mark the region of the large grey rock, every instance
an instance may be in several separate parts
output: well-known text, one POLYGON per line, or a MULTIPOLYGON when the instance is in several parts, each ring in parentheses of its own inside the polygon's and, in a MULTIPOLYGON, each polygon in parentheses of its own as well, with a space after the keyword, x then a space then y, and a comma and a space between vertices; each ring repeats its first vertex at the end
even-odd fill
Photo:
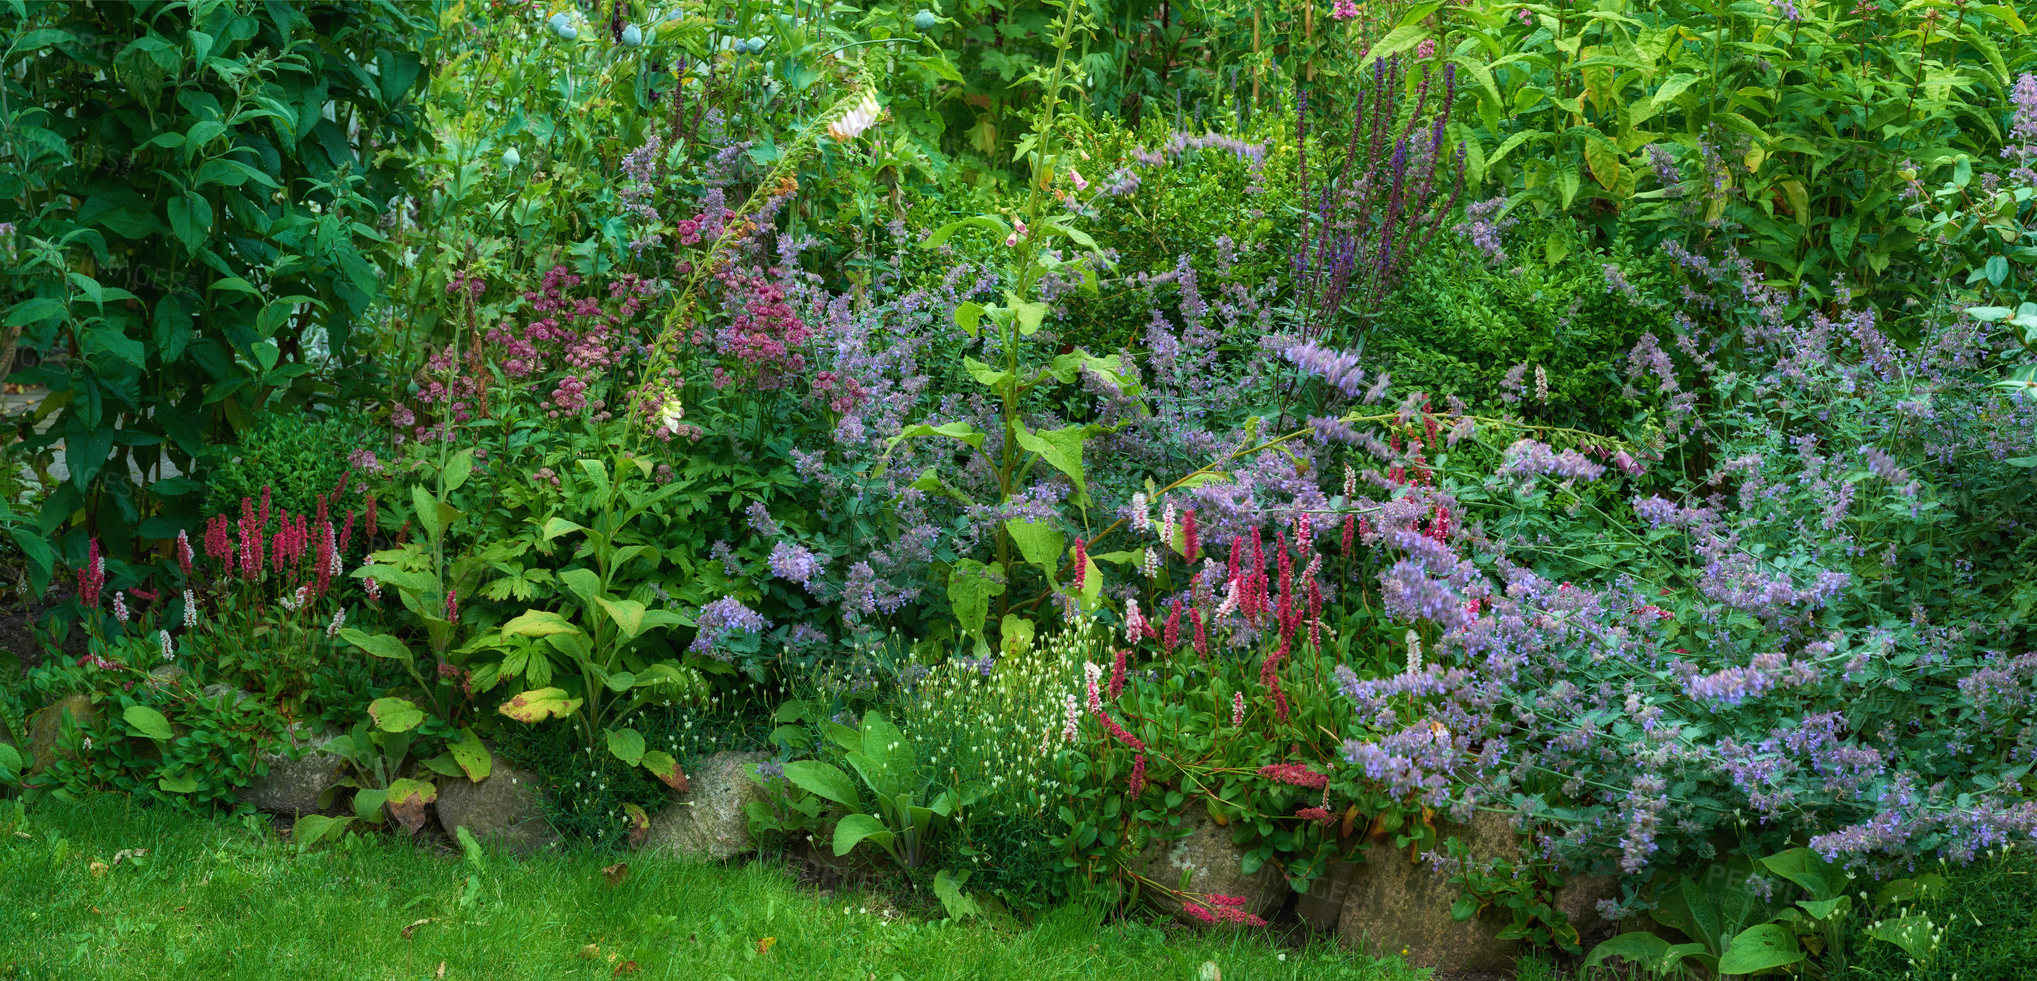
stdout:
POLYGON ((439 781, 436 809, 440 825, 449 836, 464 825, 478 840, 524 854, 557 844, 563 839, 545 818, 541 778, 532 772, 516 769, 498 755, 491 754, 490 776, 477 783, 461 778, 449 778, 439 781))
POLYGON ((1334 862, 1311 885, 1309 890, 1296 897, 1295 912, 1297 917, 1315 931, 1329 933, 1335 930, 1358 867, 1355 862, 1334 862))
MULTIPOLYGON (((1139 856, 1139 873, 1166 888, 1189 894, 1189 901, 1200 902, 1210 894, 1244 898, 1243 911, 1265 917, 1283 902, 1288 888, 1270 863, 1249 874, 1242 869, 1246 850, 1232 841, 1232 828, 1217 825, 1203 813, 1194 813, 1176 831, 1176 836, 1152 840, 1139 856)), ((1170 902, 1171 912, 1179 921, 1194 925, 1208 925, 1182 907, 1170 902)))
POLYGON ((281 814, 300 815, 318 812, 320 796, 340 782, 345 761, 340 755, 318 749, 335 736, 329 731, 313 735, 304 731, 301 724, 293 724, 286 734, 285 745, 262 751, 257 769, 263 773, 236 794, 237 799, 260 810, 281 814))
POLYGON ((1587 948, 1591 946, 1592 939, 1610 936, 1614 931, 1615 924, 1606 920, 1597 908, 1599 901, 1616 900, 1621 896, 1620 879, 1610 875, 1582 875, 1573 877, 1557 889, 1551 904, 1564 914, 1587 948))
POLYGON ((764 800, 764 789, 747 776, 748 768, 773 758, 769 752, 718 752, 699 761, 686 773, 687 792, 653 816, 644 847, 654 852, 664 851, 722 861, 754 849, 744 808, 748 802, 764 800))
POLYGON ((66 697, 34 713, 28 721, 27 763, 31 771, 43 770, 58 758, 73 758, 71 750, 59 744, 63 726, 63 720, 67 715, 81 728, 89 727, 99 719, 99 712, 87 694, 75 694, 66 697))
MULTIPOLYGON (((1461 891, 1431 867, 1426 855, 1411 859, 1408 851, 1376 844, 1353 873, 1338 922, 1338 936, 1341 943, 1377 955, 1400 955, 1413 966, 1433 968, 1442 973, 1509 972, 1520 944, 1495 936, 1507 924, 1491 911, 1467 921, 1455 921, 1450 910, 1461 891)), ((1455 835, 1464 841, 1473 861, 1520 860, 1518 837, 1505 817, 1481 811, 1467 825, 1439 824, 1438 840, 1455 835)))

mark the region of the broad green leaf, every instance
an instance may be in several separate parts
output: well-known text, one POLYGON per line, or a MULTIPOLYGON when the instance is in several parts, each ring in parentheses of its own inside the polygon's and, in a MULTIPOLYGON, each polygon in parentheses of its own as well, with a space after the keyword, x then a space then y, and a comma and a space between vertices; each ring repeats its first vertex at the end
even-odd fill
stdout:
POLYGON ((1721 974, 1747 974, 1793 964, 1803 960, 1805 956, 1794 934, 1778 924, 1765 923, 1747 929, 1735 936, 1721 956, 1717 966, 1721 974))
POLYGON ((599 575, 592 570, 584 568, 574 568, 560 572, 557 579, 584 603, 593 603, 595 596, 601 592, 599 575))
POLYGON ((979 915, 982 909, 962 888, 969 874, 966 870, 958 876, 942 870, 936 874, 933 890, 951 919, 960 920, 979 915))
POLYGON ((998 370, 987 364, 970 357, 964 357, 964 365, 969 374, 979 383, 994 390, 1001 390, 1015 377, 1010 370, 998 370))
POLYGON ((444 528, 440 525, 440 516, 437 499, 421 484, 413 484, 411 488, 411 498, 415 518, 433 542, 440 541, 444 528))
POLYGON ((784 765, 785 778, 793 785, 833 802, 852 807, 858 803, 858 792, 852 779, 841 769, 825 762, 805 760, 789 762, 784 765))
POLYGON ((947 436, 961 441, 980 451, 985 438, 984 435, 967 422, 951 422, 938 426, 919 424, 907 427, 891 440, 894 444, 903 440, 933 435, 947 436))
POLYGON ((1077 490, 1078 498, 1086 498, 1086 481, 1082 458, 1085 443, 1093 431, 1089 425, 1076 425, 1034 434, 1021 423, 1015 429, 1016 439, 1021 448, 1040 455, 1045 461, 1070 478, 1077 490))
POLYGON ((957 305, 953 315, 956 323, 970 338, 975 338, 979 333, 981 319, 987 310, 983 305, 972 301, 966 301, 957 305))
POLYGON ((848 855, 858 843, 868 840, 880 847, 888 849, 893 839, 892 833, 875 817, 868 814, 857 813, 844 816, 835 828, 833 843, 834 854, 838 857, 848 855))
POLYGON ((140 734, 153 740, 166 741, 173 737, 172 729, 166 717, 156 709, 142 705, 131 705, 123 711, 123 718, 127 724, 140 734))
POLYGON ((643 736, 631 727, 618 730, 606 730, 605 734, 607 746, 612 755, 633 767, 642 763, 645 755, 645 741, 643 736))
POLYGON ((492 758, 486 746, 472 728, 462 728, 460 740, 449 743, 448 749, 459 768, 471 782, 479 782, 489 777, 492 770, 492 758))
POLYGON ((1922 962, 1935 950, 1934 932, 1930 918, 1925 914, 1912 914, 1881 920, 1869 925, 1866 931, 1869 937, 1896 945, 1903 950, 1914 960, 1922 962))
POLYGON ((335 817, 313 814, 300 816, 292 826, 290 833, 292 841, 301 849, 308 849, 336 831, 342 830, 354 822, 352 817, 335 817))
POLYGON ((1760 863, 1770 871, 1805 889, 1813 900, 1827 899, 1837 894, 1844 881, 1843 876, 1834 865, 1808 848, 1798 847, 1758 859, 1760 863))
POLYGON ((625 639, 633 639, 643 630, 643 621, 646 610, 645 604, 634 600, 622 599, 612 599, 606 596, 596 596, 596 603, 620 629, 625 639))
POLYGON ((199 788, 199 784, 195 777, 186 772, 175 776, 161 776, 157 781, 159 789, 171 793, 195 793, 199 788))
POLYGON ((1653 933, 1645 931, 1632 931, 1620 934, 1598 944, 1585 959, 1583 967, 1596 967, 1613 957, 1623 958, 1635 963, 1659 970, 1663 968, 1663 961, 1672 947, 1669 941, 1653 933))
POLYGON ((425 713, 415 704, 405 699, 396 697, 383 697, 372 701, 367 711, 378 730, 386 732, 406 732, 417 727, 425 720, 425 713))
POLYGON ((503 715, 521 722, 534 723, 548 718, 569 716, 583 704, 581 699, 569 698, 564 690, 553 687, 524 691, 504 703, 499 710, 503 715))
POLYGON ((587 532, 586 527, 561 517, 554 517, 547 520, 542 527, 541 536, 544 541, 550 541, 563 535, 575 532, 587 532))
POLYGON ((1062 532, 1048 522, 1017 519, 1008 519, 1005 524, 1006 530, 1026 562, 1045 571, 1050 579, 1056 577, 1059 559, 1066 548, 1066 539, 1062 532))
POLYGON ((503 625, 500 632, 505 636, 522 636, 539 637, 560 634, 580 634, 581 630, 559 613, 541 610, 528 610, 503 625))
POLYGON ((1018 329, 1021 335, 1029 337, 1039 330, 1050 310, 1049 305, 1043 302, 1014 303, 1011 307, 1016 319, 1018 329))
POLYGON ((464 484, 472 472, 475 464, 474 454, 472 448, 463 448, 450 457, 441 475, 445 490, 449 492, 457 490, 464 484))
POLYGON ((990 598, 1003 594, 1005 588, 1005 572, 997 563, 985 564, 972 559, 958 559, 950 571, 947 590, 954 616, 966 635, 981 635, 989 610, 990 598))

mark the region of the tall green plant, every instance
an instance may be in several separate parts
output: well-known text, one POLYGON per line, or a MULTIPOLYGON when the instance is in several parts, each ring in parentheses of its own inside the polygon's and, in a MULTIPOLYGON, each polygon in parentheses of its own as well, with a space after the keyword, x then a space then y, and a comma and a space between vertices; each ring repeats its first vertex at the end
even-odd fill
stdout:
POLYGON ((18 260, 0 273, 0 324, 35 348, 70 357, 46 360, 15 377, 50 388, 29 447, 63 447, 69 477, 51 493, 39 519, 46 532, 71 524, 67 550, 82 554, 88 527, 119 552, 132 534, 163 538, 197 522, 204 486, 175 476, 200 470, 206 448, 276 406, 329 398, 356 377, 354 328, 379 291, 374 266, 364 251, 399 176, 376 161, 375 148, 401 144, 414 132, 405 106, 422 65, 411 49, 424 28, 400 5, 341 2, 240 4, 217 0, 88 4, 3 0, 7 33, 0 51, 0 222, 15 226, 18 260))

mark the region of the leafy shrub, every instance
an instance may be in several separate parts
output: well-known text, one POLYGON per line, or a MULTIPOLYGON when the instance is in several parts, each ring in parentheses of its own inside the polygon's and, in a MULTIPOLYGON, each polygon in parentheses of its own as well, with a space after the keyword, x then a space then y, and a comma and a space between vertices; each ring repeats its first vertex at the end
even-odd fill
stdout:
POLYGON ((407 104, 422 67, 411 47, 425 27, 399 7, 361 3, 232 5, 227 3, 25 4, 14 0, 9 43, 0 55, 10 145, 21 155, 0 175, 0 221, 12 229, 18 260, 4 264, 5 323, 35 348, 73 352, 68 360, 46 360, 17 377, 50 388, 49 421, 26 437, 32 451, 63 441, 70 478, 49 493, 42 524, 62 534, 67 558, 81 560, 92 528, 116 557, 129 554, 132 534, 161 539, 197 522, 206 488, 192 478, 135 482, 165 466, 199 476, 209 448, 273 410, 354 391, 356 331, 380 289, 369 249, 376 217, 396 190, 399 171, 371 151, 415 137, 407 104))
POLYGON ((219 450, 223 459, 216 464, 207 483, 206 515, 235 513, 244 498, 260 499, 267 491, 275 508, 299 514, 315 512, 318 499, 330 494, 355 468, 349 459, 381 442, 364 413, 346 412, 318 415, 302 410, 267 414, 238 436, 237 442, 219 450))

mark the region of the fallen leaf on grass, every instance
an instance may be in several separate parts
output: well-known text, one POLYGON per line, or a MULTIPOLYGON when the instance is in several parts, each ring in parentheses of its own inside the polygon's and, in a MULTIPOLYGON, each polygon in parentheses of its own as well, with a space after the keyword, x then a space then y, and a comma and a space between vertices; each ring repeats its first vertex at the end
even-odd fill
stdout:
POLYGON ((608 885, 612 886, 619 885, 627 876, 629 872, 629 867, 627 863, 618 863, 601 869, 608 885))
POLYGON ((95 878, 101 878, 109 871, 110 866, 103 862, 94 860, 89 866, 90 874, 95 878))
POLYGON ((632 975, 638 973, 639 969, 637 962, 633 960, 620 962, 616 967, 612 976, 632 975))
POLYGON ((116 853, 111 864, 116 867, 124 861, 131 859, 138 859, 149 854, 149 849, 144 848, 140 849, 124 849, 116 853))
POLYGON ((401 935, 403 939, 407 940, 411 939, 416 928, 434 921, 429 918, 423 918, 414 921, 402 929, 401 935))
POLYGON ((776 937, 764 937, 757 941, 757 952, 759 956, 768 954, 770 950, 776 941, 776 937))
POLYGON ((598 958, 601 952, 597 945, 593 944, 586 944, 578 951, 578 956, 583 959, 592 960, 598 958))
POLYGON ((1198 981, 1221 981, 1222 977, 1219 967, 1213 962, 1206 961, 1201 966, 1198 973, 1198 981))
POLYGON ((447 967, 446 962, 442 961, 438 964, 435 977, 442 980, 446 977, 447 967))

